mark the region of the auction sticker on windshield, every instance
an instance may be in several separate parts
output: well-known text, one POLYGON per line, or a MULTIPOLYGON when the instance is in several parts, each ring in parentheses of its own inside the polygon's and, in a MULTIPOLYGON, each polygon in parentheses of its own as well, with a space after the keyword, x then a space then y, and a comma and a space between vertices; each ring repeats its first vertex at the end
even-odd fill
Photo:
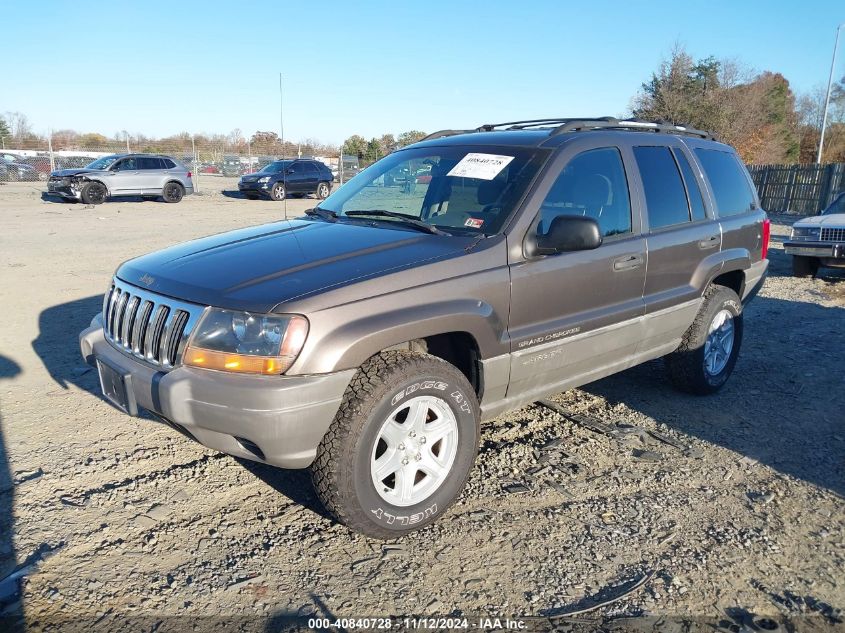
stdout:
POLYGON ((469 153, 448 172, 447 176, 472 178, 484 180, 492 180, 515 158, 512 156, 496 155, 483 153, 469 153))

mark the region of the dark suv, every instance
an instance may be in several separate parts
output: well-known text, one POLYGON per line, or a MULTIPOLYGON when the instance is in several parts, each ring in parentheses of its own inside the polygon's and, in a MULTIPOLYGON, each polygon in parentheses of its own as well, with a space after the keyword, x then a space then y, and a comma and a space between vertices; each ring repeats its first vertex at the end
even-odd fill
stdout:
POLYGON ((283 200, 289 196, 315 194, 322 200, 328 197, 333 183, 333 175, 328 166, 318 160, 299 159, 275 161, 264 167, 258 172, 242 176, 238 183, 239 191, 248 198, 255 199, 262 196, 271 198, 275 200, 283 200))
POLYGON ((100 313, 80 336, 82 355, 98 368, 104 396, 132 416, 144 408, 205 445, 237 456, 287 468, 311 468, 315 489, 329 510, 350 527, 375 537, 395 537, 436 520, 460 494, 478 452, 480 421, 662 356, 671 380, 681 391, 709 395, 724 386, 734 368, 743 338, 743 307, 764 283, 770 229, 750 178, 734 150, 706 133, 674 125, 607 119, 555 119, 485 126, 466 132, 444 131, 393 153, 360 173, 303 217, 205 238, 127 261, 116 270, 100 313), (384 186, 385 174, 423 173, 413 188, 384 186))

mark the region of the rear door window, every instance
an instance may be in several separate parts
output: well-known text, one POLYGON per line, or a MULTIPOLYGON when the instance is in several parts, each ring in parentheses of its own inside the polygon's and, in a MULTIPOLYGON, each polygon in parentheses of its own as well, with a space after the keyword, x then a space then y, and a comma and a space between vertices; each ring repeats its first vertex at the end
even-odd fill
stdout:
POLYGON ((552 220, 559 215, 580 215, 594 218, 598 223, 604 237, 628 233, 632 231, 630 202, 626 175, 619 150, 613 147, 585 151, 573 157, 566 165, 548 193, 541 206, 541 218, 538 228, 539 235, 547 233, 552 220))
POLYGON ((158 170, 163 169, 162 163, 161 159, 154 157, 139 157, 138 159, 139 169, 144 170, 158 170))
POLYGON ((689 162, 683 152, 676 148, 672 148, 676 160, 681 169, 691 211, 693 221, 702 220, 706 218, 705 208, 701 191, 689 162))
POLYGON ((736 215, 753 210, 755 206, 753 194, 742 167, 733 153, 710 149, 696 148, 695 153, 709 182, 717 208, 720 217, 736 215))
POLYGON ((690 212, 684 187, 678 167, 670 149, 665 146, 642 146, 633 148, 644 189, 650 230, 676 225, 690 221, 690 212))

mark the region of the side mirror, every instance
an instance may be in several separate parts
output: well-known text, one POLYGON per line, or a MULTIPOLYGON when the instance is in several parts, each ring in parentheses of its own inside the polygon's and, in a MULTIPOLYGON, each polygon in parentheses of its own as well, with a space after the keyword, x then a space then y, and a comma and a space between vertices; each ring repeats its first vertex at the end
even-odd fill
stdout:
POLYGON ((599 247, 602 243, 601 231, 597 221, 593 218, 581 216, 560 215, 554 218, 545 234, 537 236, 534 251, 535 255, 549 255, 558 253, 594 249, 599 247))

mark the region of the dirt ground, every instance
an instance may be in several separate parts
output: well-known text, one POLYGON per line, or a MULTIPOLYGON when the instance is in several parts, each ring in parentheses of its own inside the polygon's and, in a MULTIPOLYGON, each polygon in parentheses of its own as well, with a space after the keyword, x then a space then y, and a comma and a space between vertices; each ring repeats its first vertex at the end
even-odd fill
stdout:
MULTIPOLYGON (((0 603, 6 604, 0 631, 24 617, 31 630, 217 630, 223 627, 276 631, 292 625, 289 615, 333 617, 465 615, 476 629, 479 617, 517 617, 530 628, 642 630, 760 630, 826 630, 840 627, 845 605, 845 275, 827 270, 814 280, 793 279, 780 243, 789 230, 784 218, 775 223, 771 276, 746 313, 745 342, 733 377, 719 395, 698 399, 672 391, 657 361, 553 398, 555 403, 613 426, 610 436, 535 404, 484 425, 479 459, 463 497, 438 523, 402 540, 386 544, 355 535, 323 515, 305 471, 283 471, 214 453, 151 419, 126 417, 98 396, 97 376, 79 357, 77 335, 97 312, 110 275, 121 261, 182 240, 285 217, 284 203, 239 199, 233 180, 206 177, 201 192, 177 205, 126 200, 89 208, 42 199, 43 182, 0 185, 0 519, 0 603), (561 616, 617 596, 644 580, 643 585, 625 598, 572 620, 561 616)), ((293 218, 315 200, 289 200, 286 214, 293 218)))

